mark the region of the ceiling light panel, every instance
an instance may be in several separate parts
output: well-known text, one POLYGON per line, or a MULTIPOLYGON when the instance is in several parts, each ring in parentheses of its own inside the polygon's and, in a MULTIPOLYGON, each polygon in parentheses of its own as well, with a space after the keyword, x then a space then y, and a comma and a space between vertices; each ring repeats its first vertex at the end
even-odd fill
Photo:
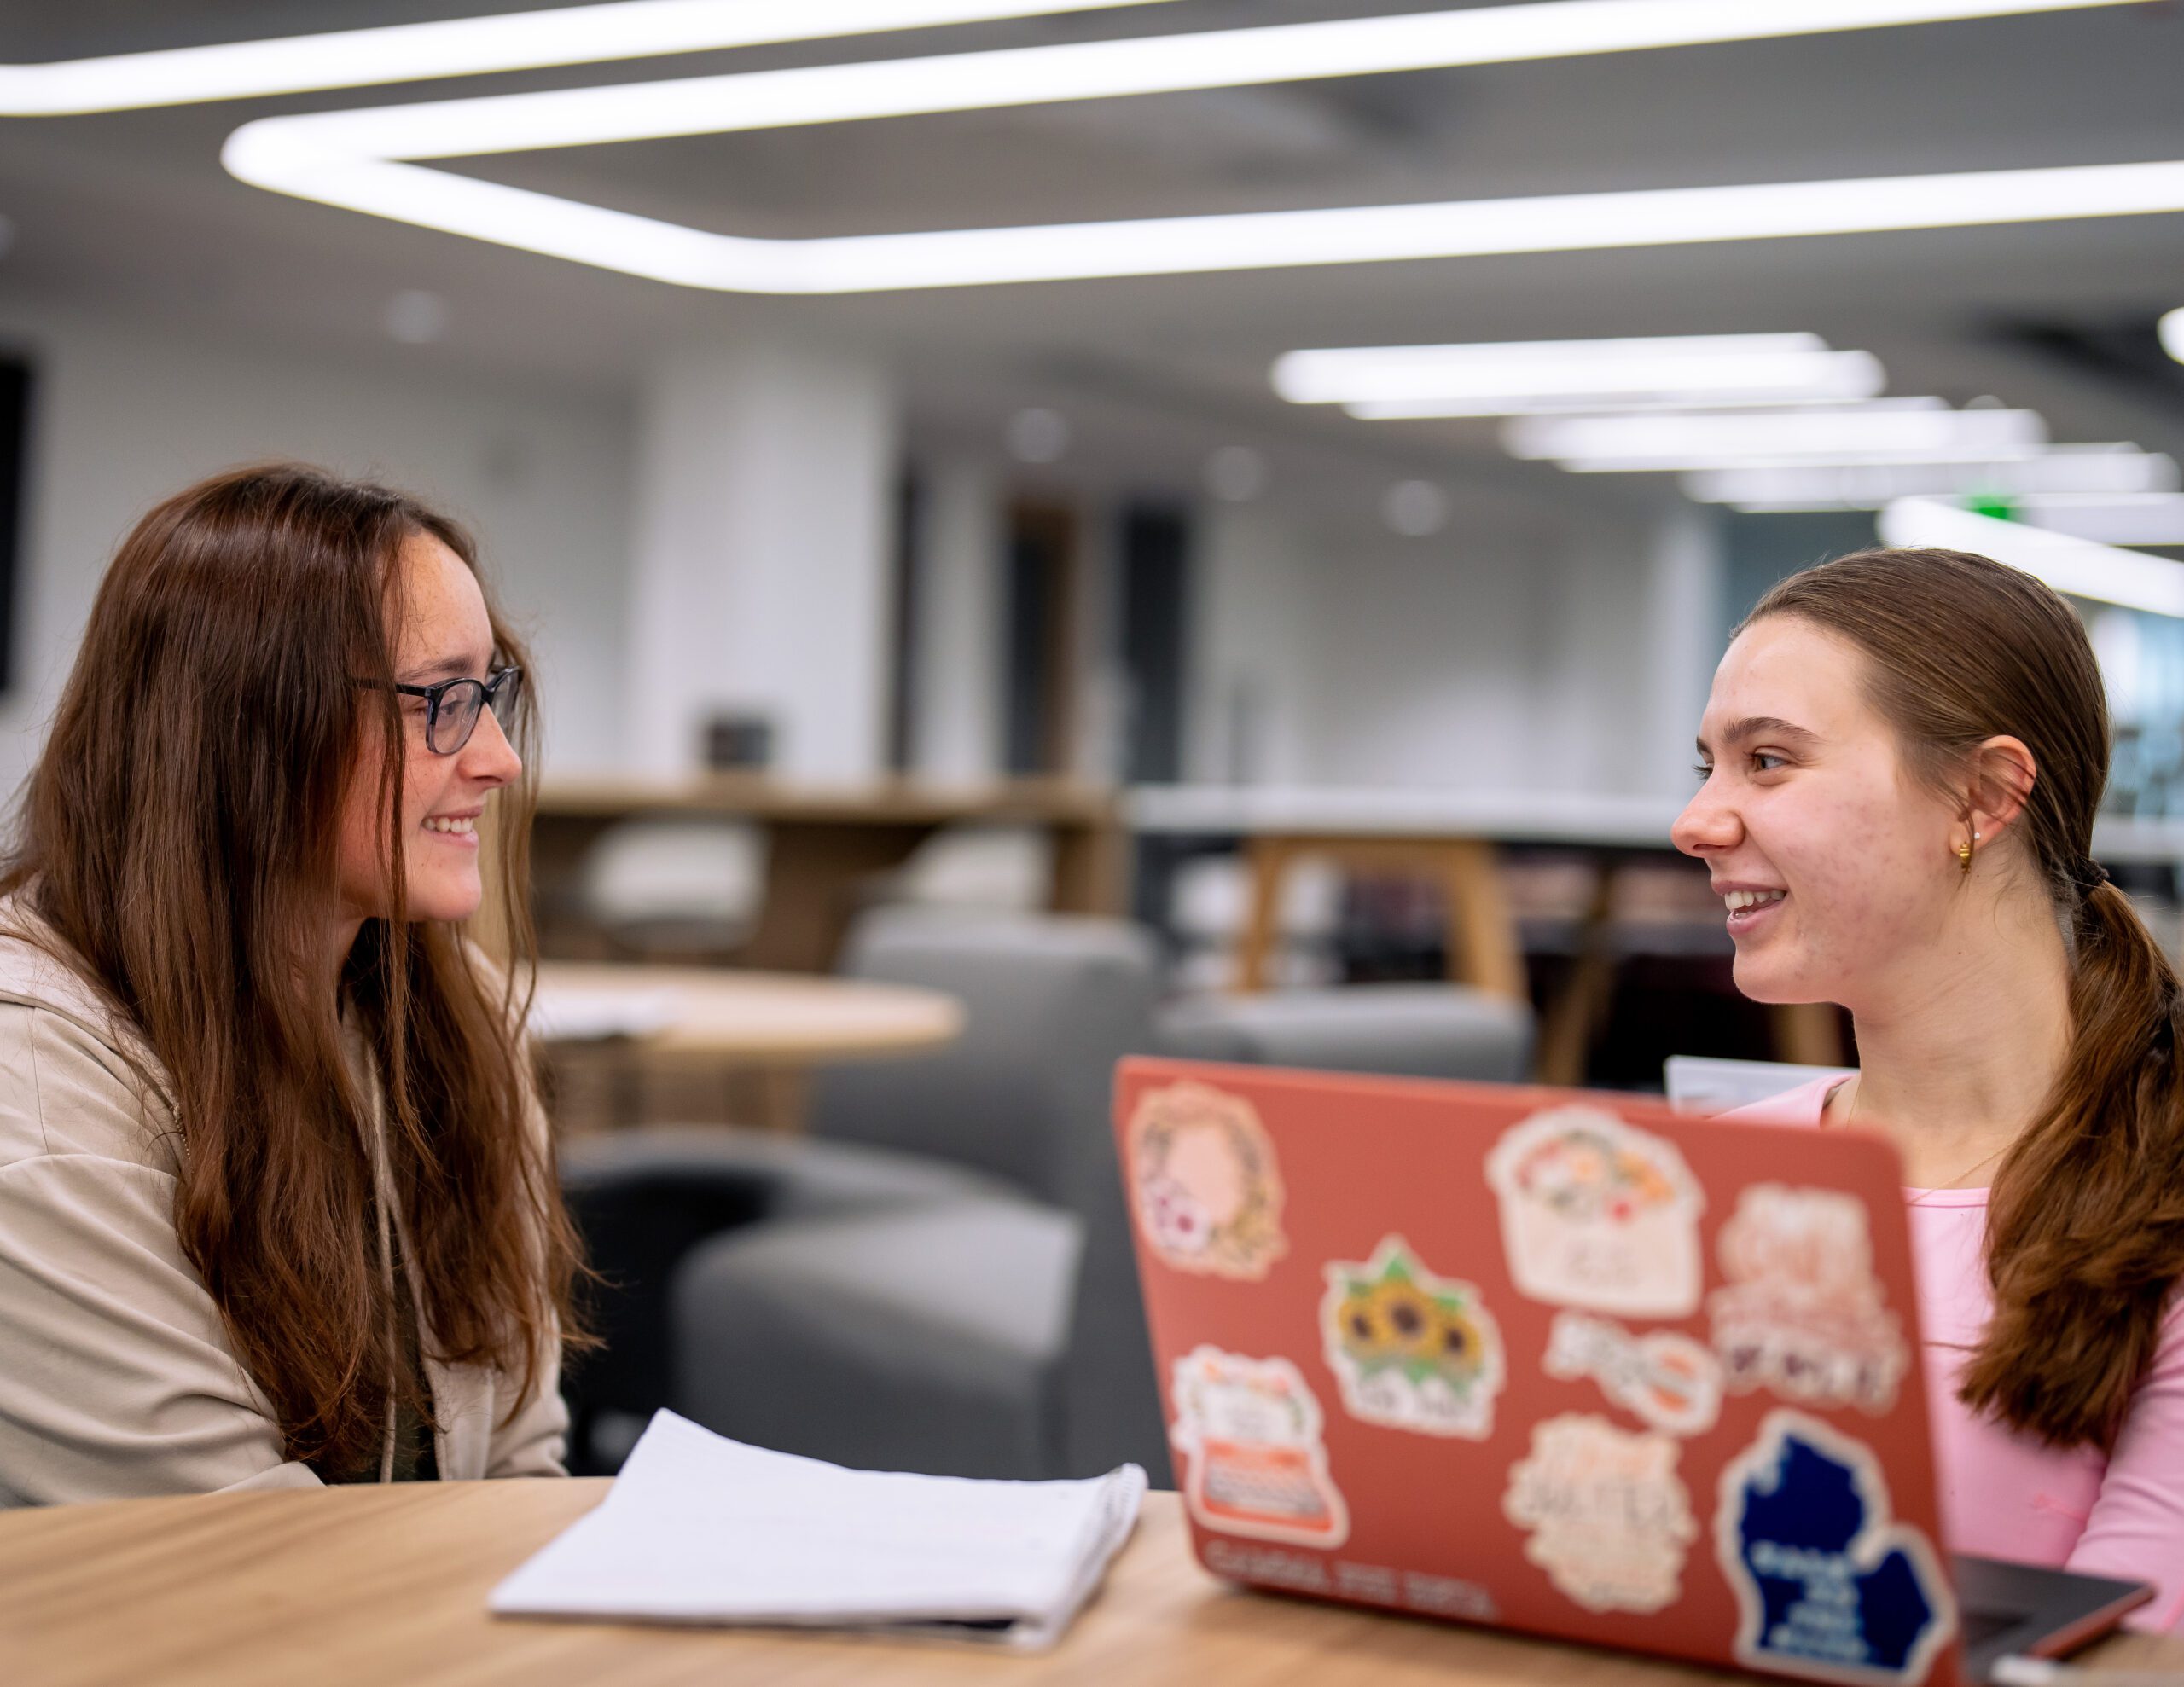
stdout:
POLYGON ((1691 469, 1754 461, 1972 461, 2024 457, 2036 453, 2047 443, 2047 426, 2038 414, 2024 409, 1909 409, 1520 418, 1504 425, 1502 441, 1512 455, 1526 460, 1553 460, 1590 471, 1691 469))
POLYGON ((1011 105, 1779 37, 1829 31, 2150 3, 2146 0, 1547 0, 1544 3, 907 60, 259 119, 231 135, 222 158, 237 177, 272 191, 679 285, 732 292, 820 294, 1629 246, 2184 211, 2184 162, 1685 189, 790 240, 720 235, 418 166, 419 159, 1011 105))
POLYGON ((2184 362, 2184 306, 2165 313, 2158 324, 2158 331, 2161 345, 2170 357, 2180 362, 2184 362))
POLYGON ((1168 0, 619 0, 606 3, 29 65, 0 65, 0 116, 52 116, 177 105, 656 56, 1006 19, 1159 3, 1168 0))
POLYGON ((2184 618, 2184 565, 1922 499, 1912 498, 1893 502, 1883 510, 1878 527, 1884 542, 1896 547, 1938 547, 1981 554, 2033 575, 2061 593, 2184 618))

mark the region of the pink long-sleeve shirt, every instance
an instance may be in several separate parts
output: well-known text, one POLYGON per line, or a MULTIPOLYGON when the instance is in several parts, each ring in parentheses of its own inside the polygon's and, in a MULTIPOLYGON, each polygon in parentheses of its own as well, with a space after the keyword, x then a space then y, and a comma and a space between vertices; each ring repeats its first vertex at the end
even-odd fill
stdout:
MULTIPOLYGON (((1976 1415, 1957 1398, 1957 1377, 1992 1317, 1991 1291, 1982 1257, 1989 1191, 1906 1189, 1943 1531, 1949 1547, 1972 1553, 2155 1584, 2158 1597, 2130 1619, 2133 1626, 2159 1631, 2184 1630, 2184 1303, 2171 1307, 2152 1364, 2135 1394, 2112 1454, 2085 1447, 2060 1451, 1976 1415)), ((1725 1116, 1783 1125, 1820 1126, 1827 1095, 1844 1080, 1832 1075, 1725 1116)))

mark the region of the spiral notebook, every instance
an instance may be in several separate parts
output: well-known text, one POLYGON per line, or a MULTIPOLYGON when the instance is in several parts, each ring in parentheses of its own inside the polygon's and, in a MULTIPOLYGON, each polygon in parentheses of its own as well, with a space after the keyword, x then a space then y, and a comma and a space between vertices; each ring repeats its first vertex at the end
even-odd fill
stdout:
POLYGON ((1014 1482, 860 1471, 742 1445, 663 1410, 653 1417, 604 1501, 503 1580, 489 1599, 495 1615, 697 1625, 801 1626, 963 1640, 1031 1651, 1053 1644, 1090 1597, 1134 1527, 1146 1488, 1145 1472, 1133 1464, 1083 1481, 1014 1482))

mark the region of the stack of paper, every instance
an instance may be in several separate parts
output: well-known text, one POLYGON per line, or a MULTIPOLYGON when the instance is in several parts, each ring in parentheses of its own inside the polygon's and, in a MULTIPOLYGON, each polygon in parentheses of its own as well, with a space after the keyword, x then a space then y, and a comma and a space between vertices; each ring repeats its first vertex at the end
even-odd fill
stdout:
POLYGON ((1095 1480, 1032 1483, 863 1472, 737 1444, 664 1411, 654 1417, 602 1504, 502 1582, 490 1600, 496 1615, 701 1624, 784 1625, 957 1636, 1033 1650, 1053 1644, 1089 1597, 1134 1526, 1147 1484, 1143 1470, 1130 1464, 1095 1480))

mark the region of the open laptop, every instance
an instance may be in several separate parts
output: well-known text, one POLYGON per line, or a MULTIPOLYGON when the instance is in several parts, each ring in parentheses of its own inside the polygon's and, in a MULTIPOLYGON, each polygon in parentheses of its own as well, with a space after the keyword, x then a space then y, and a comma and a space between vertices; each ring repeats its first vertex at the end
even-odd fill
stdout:
POLYGON ((1978 1682, 2003 1655, 2058 1655, 2107 1631, 2152 1589, 1946 1553, 1939 1530, 1910 1248, 1896 1153, 1880 1138, 1699 1121, 1631 1097, 1130 1059, 1118 1072, 1116 1126, 1163 1400, 1198 1559, 1216 1575, 1263 1587, 1821 1681, 1851 1684, 1978 1682))

